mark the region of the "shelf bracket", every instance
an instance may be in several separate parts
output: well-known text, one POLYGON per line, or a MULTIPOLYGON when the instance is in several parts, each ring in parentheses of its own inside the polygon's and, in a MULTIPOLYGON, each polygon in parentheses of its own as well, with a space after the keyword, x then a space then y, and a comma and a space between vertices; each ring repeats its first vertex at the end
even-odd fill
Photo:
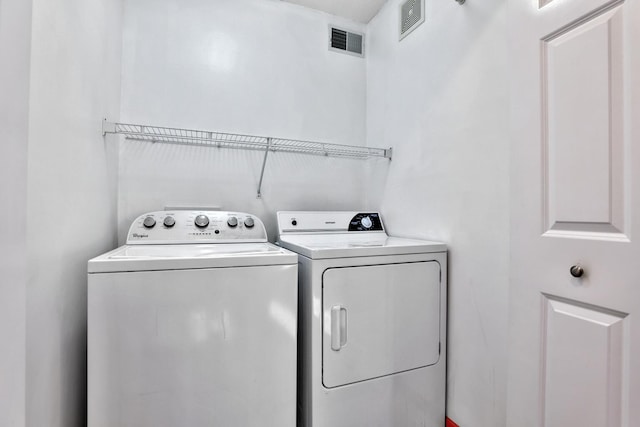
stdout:
POLYGON ((257 192, 257 199, 261 199, 262 197, 261 191, 263 180, 266 165, 267 159, 271 146, 272 142, 272 138, 268 137, 267 140, 267 145, 265 150, 260 177, 257 192))
POLYGON ((115 133, 116 129, 116 124, 112 122, 108 122, 106 118, 104 118, 102 124, 102 134, 104 137, 108 133, 115 133))

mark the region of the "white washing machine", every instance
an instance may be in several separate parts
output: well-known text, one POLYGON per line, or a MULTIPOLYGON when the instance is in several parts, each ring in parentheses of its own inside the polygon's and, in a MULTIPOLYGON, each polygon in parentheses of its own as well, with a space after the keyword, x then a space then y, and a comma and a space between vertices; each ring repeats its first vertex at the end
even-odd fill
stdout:
POLYGON ((88 427, 144 427, 253 426, 294 427, 296 422, 297 255, 267 242, 267 236, 262 222, 254 216, 242 213, 177 211, 150 213, 135 219, 129 231, 126 245, 89 261, 88 268, 88 427))
POLYGON ((441 427, 445 424, 447 253, 443 243, 389 237, 386 233, 380 215, 376 213, 334 212, 278 212, 279 245, 299 254, 299 305, 298 426, 310 427, 441 427))

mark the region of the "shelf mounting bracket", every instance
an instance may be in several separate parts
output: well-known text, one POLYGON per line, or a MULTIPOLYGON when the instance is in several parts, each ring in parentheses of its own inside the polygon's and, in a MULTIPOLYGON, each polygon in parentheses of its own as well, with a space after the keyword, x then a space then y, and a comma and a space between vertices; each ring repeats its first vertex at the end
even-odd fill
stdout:
POLYGON ((104 137, 108 133, 115 133, 116 129, 116 127, 115 123, 110 122, 105 118, 104 117, 102 124, 102 134, 104 137))
POLYGON ((257 199, 261 199, 262 197, 261 191, 264 175, 267 159, 271 146, 272 142, 272 138, 268 137, 267 140, 267 145, 266 147, 262 165, 258 187, 257 192, 257 199))

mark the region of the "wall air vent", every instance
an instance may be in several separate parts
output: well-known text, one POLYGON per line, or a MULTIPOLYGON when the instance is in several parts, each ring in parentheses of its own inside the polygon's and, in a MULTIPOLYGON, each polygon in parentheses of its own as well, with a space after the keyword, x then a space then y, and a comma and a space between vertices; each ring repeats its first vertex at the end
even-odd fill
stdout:
POLYGON ((362 57, 364 56, 364 34, 351 32, 331 26, 330 25, 329 49, 335 51, 362 57))
POLYGON ((400 4, 400 41, 421 24, 425 21, 424 0, 407 0, 400 4))

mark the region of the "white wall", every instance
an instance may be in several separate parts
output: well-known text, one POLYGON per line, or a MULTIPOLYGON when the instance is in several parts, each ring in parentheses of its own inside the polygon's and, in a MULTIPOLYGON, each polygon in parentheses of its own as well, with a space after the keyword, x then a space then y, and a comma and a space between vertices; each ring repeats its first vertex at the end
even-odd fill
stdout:
POLYGON ((28 253, 29 273, 27 295, 27 360, 26 399, 27 425, 35 427, 86 427, 86 263, 89 258, 115 246, 117 151, 106 146, 101 134, 101 117, 118 117, 120 85, 122 1, 114 0, 33 0, 30 89, 28 168, 28 253))
POLYGON ((0 334, 16 345, 0 353, 0 425, 22 425, 24 416, 24 346, 26 317, 26 409, 28 426, 83 426, 85 406, 86 259, 115 245, 116 222, 122 236, 133 216, 171 203, 200 204, 253 212, 265 219, 274 238, 274 211, 281 209, 353 209, 363 205, 381 209, 392 234, 438 239, 450 244, 449 415, 463 427, 504 426, 508 217, 507 204, 508 174, 505 1, 489 0, 459 6, 454 2, 427 2, 428 21, 400 44, 397 40, 397 0, 392 0, 370 24, 366 61, 326 50, 328 22, 359 30, 361 26, 275 0, 130 0, 126 1, 121 105, 120 99, 121 0, 33 0, 33 21, 30 25, 30 1, 4 0, 0 1, 0 93, 0 134, 8 156, 0 157, 2 208, 11 208, 11 218, 0 231, 10 238, 1 242, 0 334), (277 154, 268 162, 262 200, 254 198, 262 158, 260 153, 136 143, 121 143, 119 174, 115 138, 101 139, 100 117, 118 120, 120 105, 124 121, 232 131, 345 143, 395 147, 393 161, 364 162, 277 154), (25 297, 25 248, 28 241, 29 278, 25 297))
MULTIPOLYGON (((335 23, 352 30, 363 30, 362 25, 279 1, 251 0, 128 0, 125 9, 122 95, 122 120, 126 122, 314 140, 348 144, 365 145, 365 60, 328 51, 328 24, 335 23)), ((219 149, 127 142, 121 144, 119 183, 119 235, 122 240, 133 218, 147 211, 161 209, 168 204, 219 206, 226 210, 239 210, 254 213, 266 222, 271 239, 275 237, 275 211, 290 209, 357 209, 363 204, 362 185, 364 162, 287 154, 270 155, 264 178, 263 199, 255 199, 262 159, 262 153, 219 149)))
POLYGON ((508 106, 506 56, 506 2, 501 0, 478 2, 427 2, 427 22, 401 43, 397 40, 397 0, 392 0, 368 26, 366 61, 326 50, 328 22, 358 30, 363 27, 303 8, 265 0, 129 0, 126 5, 124 38, 122 120, 129 122, 269 135, 395 148, 393 161, 362 162, 277 154, 268 161, 262 200, 254 198, 262 159, 261 153, 129 142, 121 143, 119 181, 119 235, 121 242, 131 221, 139 214, 171 204, 210 205, 255 213, 265 219, 272 239, 275 234, 274 211, 289 209, 357 209, 361 206, 381 209, 392 234, 445 240, 450 246, 450 289, 448 414, 462 426, 497 427, 504 425, 507 300, 508 196, 508 106))
POLYGON ((26 319, 25 315, 27 270, 26 265, 26 211, 28 119, 30 40, 31 26, 31 1, 21 0, 1 0, 0 6, 0 142, 3 152, 0 156, 0 209, 3 213, 0 223, 0 297, 0 340, 2 344, 0 352, 0 426, 23 426, 25 418, 25 355, 26 319))
POLYGON ((508 104, 506 56, 506 0, 467 1, 463 7, 452 1, 426 1, 426 22, 401 42, 398 42, 398 0, 391 0, 368 27, 367 143, 374 146, 394 145, 394 158, 387 170, 374 169, 368 179, 375 191, 369 192, 371 206, 380 206, 391 234, 444 240, 449 246, 448 415, 463 427, 499 427, 505 425, 505 399, 508 263, 508 104))

